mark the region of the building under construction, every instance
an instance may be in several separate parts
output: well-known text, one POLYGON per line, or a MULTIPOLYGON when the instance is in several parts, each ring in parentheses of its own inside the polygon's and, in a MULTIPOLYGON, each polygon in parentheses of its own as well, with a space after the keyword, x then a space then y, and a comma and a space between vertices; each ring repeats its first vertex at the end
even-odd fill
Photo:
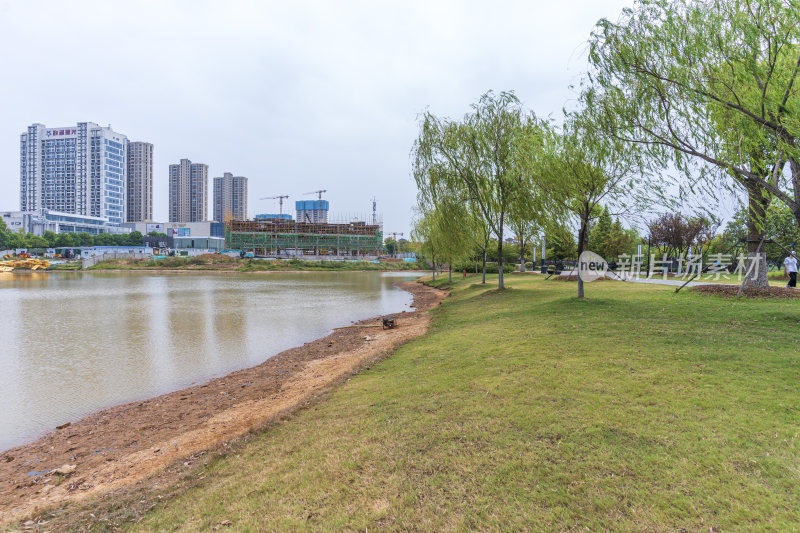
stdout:
POLYGON ((368 224, 362 221, 355 221, 347 223, 304 222, 274 218, 243 221, 231 220, 226 223, 226 247, 253 252, 256 257, 272 257, 289 256, 293 257, 314 256, 350 257, 377 256, 381 254, 383 239, 382 224, 378 223, 368 224))

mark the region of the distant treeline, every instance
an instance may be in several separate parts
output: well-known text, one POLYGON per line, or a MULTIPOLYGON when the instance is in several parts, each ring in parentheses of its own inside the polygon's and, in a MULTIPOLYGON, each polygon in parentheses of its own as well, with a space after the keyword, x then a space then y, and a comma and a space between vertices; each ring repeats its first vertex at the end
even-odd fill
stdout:
MULTIPOLYGON (((59 248, 94 246, 143 246, 143 234, 137 231, 125 234, 113 234, 105 233, 94 235, 87 233, 61 233, 57 234, 51 231, 45 231, 41 237, 30 233, 14 232, 9 230, 4 221, 0 218, 0 250, 21 248, 32 249, 59 248)), ((165 236, 167 235, 151 232, 152 236, 165 236)))

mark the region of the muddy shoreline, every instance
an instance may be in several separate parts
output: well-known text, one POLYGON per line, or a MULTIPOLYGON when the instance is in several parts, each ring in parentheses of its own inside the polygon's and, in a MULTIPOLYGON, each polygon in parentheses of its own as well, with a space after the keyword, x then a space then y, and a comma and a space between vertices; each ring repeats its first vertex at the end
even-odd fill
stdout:
POLYGON ((263 427, 300 408, 361 369, 386 356, 403 343, 425 333, 430 320, 429 310, 438 305, 445 296, 446 292, 412 281, 396 283, 412 294, 415 311, 395 314, 397 329, 382 330, 380 317, 360 321, 357 325, 374 327, 347 327, 335 330, 328 336, 279 353, 257 366, 237 371, 205 383, 142 401, 125 404, 101 411, 49 433, 35 441, 0 453, 0 524, 30 516, 49 508, 102 495, 156 475, 172 464, 263 427))

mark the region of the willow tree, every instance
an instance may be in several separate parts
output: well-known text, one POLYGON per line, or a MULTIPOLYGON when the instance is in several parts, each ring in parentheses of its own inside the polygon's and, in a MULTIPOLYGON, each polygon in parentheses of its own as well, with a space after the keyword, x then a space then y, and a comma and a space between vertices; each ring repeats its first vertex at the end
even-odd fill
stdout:
POLYGON ((525 110, 512 92, 502 92, 497 96, 492 91, 485 93, 460 122, 438 117, 427 111, 421 118, 420 134, 412 150, 414 176, 420 193, 425 200, 435 205, 443 197, 458 198, 474 207, 474 212, 480 221, 497 240, 499 288, 504 288, 502 251, 508 215, 514 201, 523 196, 523 191, 529 191, 530 184, 520 169, 528 136, 537 135, 538 122, 533 114, 525 110))
MULTIPOLYGON (((619 23, 601 19, 590 39, 590 87, 584 94, 586 104, 598 110, 599 123, 614 137, 642 146, 657 165, 673 165, 685 174, 690 186, 715 197, 718 190, 744 187, 757 220, 770 195, 785 203, 800 222, 800 104, 798 78, 800 71, 800 3, 794 0, 651 0, 624 11, 619 23), (782 172, 788 162, 791 175, 782 172)), ((751 266, 759 243, 751 237, 748 244, 751 266)), ((765 283, 767 278, 755 274, 750 281, 765 283)), ((751 236, 758 234, 757 228, 751 228, 751 236)))
POLYGON ((418 213, 412 229, 412 237, 421 242, 423 253, 431 259, 433 270, 433 278, 435 281, 436 266, 437 262, 448 264, 449 281, 452 282, 452 265, 466 258, 472 251, 466 233, 454 232, 449 213, 444 209, 431 204, 418 206, 418 213))
POLYGON ((516 172, 522 185, 515 190, 515 197, 511 203, 507 219, 509 228, 514 234, 518 243, 520 259, 520 270, 525 272, 525 249, 542 230, 552 218, 561 215, 556 203, 552 203, 548 185, 543 187, 541 171, 534 162, 539 159, 544 152, 546 135, 549 126, 544 123, 537 125, 536 129, 517 139, 518 150, 521 156, 515 158, 516 172))
MULTIPOLYGON (((620 142, 601 134, 587 111, 568 114, 562 128, 550 130, 545 146, 535 164, 541 187, 549 191, 549 201, 575 218, 578 228, 577 251, 578 256, 587 249, 591 223, 603 213, 602 205, 610 205, 621 212, 644 202, 645 182, 634 151, 624 149, 620 142)), ((584 297, 583 281, 578 277, 578 298, 584 297)))
POLYGON ((452 249, 450 253, 454 255, 459 252, 459 258, 465 261, 477 252, 482 258, 482 283, 486 284, 486 267, 487 253, 491 240, 492 234, 490 228, 483 222, 476 205, 464 191, 440 191, 435 198, 426 197, 423 193, 418 194, 418 209, 422 212, 430 212, 435 211, 437 228, 452 249))

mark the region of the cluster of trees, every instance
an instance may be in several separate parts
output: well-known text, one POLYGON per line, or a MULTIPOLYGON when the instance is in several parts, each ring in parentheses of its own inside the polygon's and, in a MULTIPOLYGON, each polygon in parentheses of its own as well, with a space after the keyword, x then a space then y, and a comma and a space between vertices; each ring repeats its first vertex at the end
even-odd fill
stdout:
POLYGON ((658 251, 660 255, 670 258, 686 257, 691 252, 696 256, 708 251, 715 240, 717 225, 705 217, 698 216, 692 217, 686 217, 679 213, 666 213, 647 224, 650 232, 651 243, 658 251))
POLYGON ((411 242, 406 239, 402 238, 396 240, 388 236, 384 241, 384 247, 387 254, 392 255, 399 253, 404 253, 417 252, 416 243, 411 242))
POLYGON ((143 237, 141 233, 136 231, 126 234, 113 234, 104 233, 94 236, 87 233, 63 233, 57 234, 51 231, 45 231, 41 237, 29 233, 13 232, 8 229, 4 221, 0 218, 0 249, 41 249, 61 247, 102 246, 141 246, 143 242, 143 237))
MULTIPOLYGON (((589 127, 583 113, 568 114, 564 127, 556 127, 524 109, 514 93, 484 94, 462 121, 443 119, 427 112, 421 119, 420 135, 413 148, 414 174, 418 188, 418 216, 413 236, 421 241, 426 257, 434 263, 456 264, 477 252, 483 257, 484 268, 490 246, 496 250, 499 276, 498 287, 503 288, 504 243, 507 235, 514 235, 524 269, 524 251, 542 232, 550 235, 561 254, 578 255, 588 248, 591 229, 602 216, 603 222, 594 237, 604 250, 623 249, 631 245, 619 221, 613 222, 608 206, 625 209, 627 200, 638 195, 634 187, 640 180, 634 166, 623 157, 621 144, 589 127), (566 228, 569 218, 579 227, 576 244, 566 228)), ((579 281, 579 295, 584 288, 579 281)))
MULTIPOLYGON (((589 38, 589 63, 574 110, 565 111, 560 124, 540 119, 523 107, 513 93, 486 93, 460 121, 425 113, 420 118, 420 134, 412 150, 413 171, 418 187, 418 216, 413 236, 423 244, 426 257, 435 262, 454 264, 477 253, 485 258, 489 247, 496 248, 500 269, 498 285, 502 288, 503 242, 512 233, 522 249, 542 232, 568 247, 564 232, 570 227, 576 232, 576 256, 590 245, 606 257, 635 244, 637 235, 623 229, 614 215, 644 213, 651 202, 685 208, 688 193, 702 197, 702 205, 711 206, 724 190, 746 195, 746 235, 741 236, 755 268, 747 281, 759 285, 766 284, 765 241, 780 229, 768 223, 774 205, 779 204, 784 215, 800 221, 800 33, 800 3, 781 0, 647 0, 625 10, 617 20, 600 20, 589 38)), ((659 242, 674 249, 686 248, 690 242, 712 243, 713 229, 706 218, 677 216, 670 224, 680 226, 681 235, 658 235, 659 242)), ((579 280, 578 295, 584 294, 579 280)))

